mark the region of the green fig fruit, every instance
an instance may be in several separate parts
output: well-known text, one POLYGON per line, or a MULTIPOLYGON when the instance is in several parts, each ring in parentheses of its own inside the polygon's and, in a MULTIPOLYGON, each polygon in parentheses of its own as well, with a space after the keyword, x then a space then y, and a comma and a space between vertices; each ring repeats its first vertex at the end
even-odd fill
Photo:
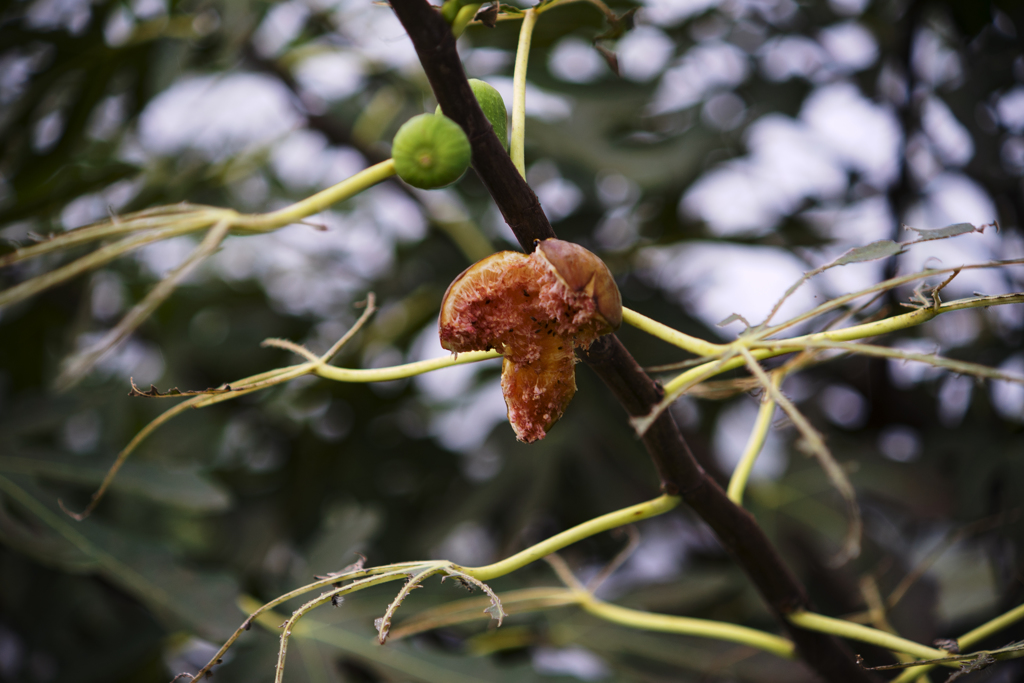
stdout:
POLYGON ((432 114, 422 114, 411 119, 401 126, 393 139, 392 154, 397 174, 408 184, 421 189, 435 189, 454 183, 465 173, 471 162, 471 147, 467 137, 458 124, 442 115, 432 114))
MULTIPOLYGON (((483 112, 491 124, 496 135, 506 151, 508 151, 508 142, 507 111, 502 96, 494 87, 483 81, 476 79, 469 79, 470 86, 483 112)), ((439 104, 435 113, 441 114, 441 108, 439 104)))

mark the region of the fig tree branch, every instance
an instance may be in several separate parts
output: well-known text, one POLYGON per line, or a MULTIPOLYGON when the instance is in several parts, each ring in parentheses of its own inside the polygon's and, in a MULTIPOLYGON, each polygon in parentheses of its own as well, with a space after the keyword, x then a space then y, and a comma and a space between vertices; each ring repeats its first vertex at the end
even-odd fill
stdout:
MULTIPOLYGON (((860 668, 847 648, 830 635, 804 630, 789 623, 785 616, 812 607, 804 589, 789 570, 753 517, 730 500, 723 491, 699 466, 670 414, 665 412, 642 437, 661 479, 664 494, 679 494, 711 526, 721 542, 749 576, 794 641, 802 658, 825 680, 835 683, 875 681, 874 677, 860 668)), ((492 131, 469 86, 448 24, 426 0, 392 0, 392 7, 411 38, 432 89, 444 112, 464 129, 473 147, 473 165, 524 250, 532 252, 534 240, 556 236, 539 202, 492 131)), ((606 384, 631 416, 645 415, 662 399, 662 389, 645 373, 614 334, 597 340, 582 357, 606 384)))

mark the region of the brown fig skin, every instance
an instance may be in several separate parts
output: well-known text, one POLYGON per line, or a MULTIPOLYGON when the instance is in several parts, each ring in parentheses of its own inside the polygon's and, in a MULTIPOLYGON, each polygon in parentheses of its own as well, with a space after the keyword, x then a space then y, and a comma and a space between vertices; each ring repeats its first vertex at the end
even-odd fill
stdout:
POLYGON ((556 239, 537 241, 537 250, 543 256, 555 273, 571 291, 584 293, 594 299, 597 312, 603 317, 609 328, 608 333, 616 330, 622 325, 622 306, 621 295, 607 266, 601 259, 587 249, 576 244, 556 239))
POLYGON ((609 270, 599 258, 581 246, 553 239, 541 241, 532 255, 508 251, 493 254, 467 269, 454 280, 444 297, 439 322, 441 346, 454 352, 496 349, 504 355, 502 385, 511 425, 520 441, 531 442, 542 438, 563 413, 575 391, 574 348, 587 348, 597 337, 614 331, 622 322, 621 297, 609 270))
POLYGON ((576 391, 574 366, 576 362, 572 345, 557 337, 545 335, 540 342, 543 348, 538 359, 530 363, 516 363, 507 358, 503 360, 501 383, 508 411, 509 420, 519 440, 528 443, 544 438, 547 432, 563 414, 576 391))

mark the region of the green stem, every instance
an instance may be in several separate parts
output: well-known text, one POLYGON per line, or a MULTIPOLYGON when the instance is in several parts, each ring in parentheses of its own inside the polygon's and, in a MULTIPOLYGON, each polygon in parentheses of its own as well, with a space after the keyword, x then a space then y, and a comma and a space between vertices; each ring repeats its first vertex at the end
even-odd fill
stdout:
MULTIPOLYGON (((714 639, 738 643, 754 647, 788 659, 796 657, 793 643, 785 638, 762 631, 724 622, 655 613, 622 607, 599 600, 589 591, 580 587, 574 577, 564 574, 556 564, 556 571, 564 582, 571 581, 577 588, 532 588, 503 592, 501 600, 508 613, 516 615, 563 606, 576 605, 598 618, 630 628, 714 639)), ((390 633, 391 639, 401 638, 439 628, 490 617, 478 608, 489 603, 488 599, 470 598, 423 611, 390 633)), ((283 620, 279 618, 272 626, 276 626, 283 620)))
MULTIPOLYGON (((926 646, 877 629, 844 620, 808 612, 795 612, 788 616, 788 621, 801 628, 817 631, 872 644, 891 650, 929 659, 939 659, 949 656, 947 652, 926 646)), ((949 666, 958 666, 952 661, 949 666)))
POLYGON ((848 527, 841 551, 833 561, 838 566, 859 555, 862 530, 862 522, 854 488, 845 471, 835 459, 826 445, 822 436, 788 398, 779 390, 779 386, 773 381, 753 357, 747 348, 740 345, 739 349, 745 360, 749 371, 761 384, 763 388, 788 416, 802 437, 803 444, 801 449, 816 458, 832 484, 845 501, 848 512, 848 527))
POLYGON ((460 37, 469 23, 471 22, 482 4, 470 4, 462 7, 456 16, 452 24, 452 32, 455 38, 460 37))
POLYGON ((599 533, 668 512, 680 504, 681 498, 677 496, 663 495, 655 499, 600 516, 560 533, 497 563, 475 568, 457 568, 462 572, 475 578, 484 581, 505 575, 574 543, 599 533))
MULTIPOLYGON (((664 513, 679 505, 681 497, 663 495, 658 498, 595 518, 535 545, 503 561, 478 568, 465 568, 442 561, 432 561, 421 563, 405 563, 333 576, 295 590, 264 605, 250 614, 247 624, 282 602, 315 589, 361 575, 375 574, 323 593, 298 608, 284 624, 275 681, 281 681, 288 639, 299 619, 311 610, 330 601, 335 596, 345 595, 367 587, 410 576, 406 567, 412 568, 422 577, 450 568, 455 574, 463 574, 479 582, 505 575, 573 543, 598 533, 664 513)), ((600 616, 629 625, 642 624, 641 628, 714 637, 750 644, 792 658, 793 645, 779 637, 734 625, 638 612, 601 603, 585 591, 574 591, 577 602, 600 616)), ((206 673, 219 659, 243 631, 244 627, 237 630, 193 680, 206 673)), ((400 601, 400 597, 389 608, 389 616, 400 601)), ((415 579, 406 584, 406 592, 412 589, 415 579)))
POLYGON ((255 621, 273 631, 282 627, 282 618, 271 611, 274 607, 318 588, 325 588, 339 581, 366 576, 372 576, 384 579, 368 584, 363 581, 356 580, 340 589, 336 588, 320 596, 329 600, 331 596, 354 591, 372 585, 402 578, 407 573, 392 571, 396 568, 405 568, 414 569, 421 567, 424 563, 402 563, 371 569, 354 571, 339 577, 331 577, 286 593, 265 604, 261 604, 253 598, 243 595, 238 597, 237 603, 241 610, 249 615, 243 625, 237 629, 205 665, 191 677, 191 681, 206 679, 208 673, 215 665, 220 663, 223 656, 237 640, 255 621))
MULTIPOLYGON (((744 452, 730 479, 726 495, 738 506, 742 506, 743 495, 750 473, 763 446, 770 428, 776 405, 771 392, 765 391, 753 429, 750 435, 744 452)), ((784 377, 783 372, 773 372, 771 378, 773 387, 779 388, 784 377)))
POLYGON ((338 202, 349 198, 392 176, 396 173, 393 159, 388 159, 372 166, 322 191, 282 209, 264 214, 240 216, 233 222, 233 226, 251 232, 268 232, 298 221, 321 211, 338 202))
POLYGON ((524 12, 523 21, 520 32, 514 69, 514 83, 512 117, 512 126, 510 146, 510 156, 515 166, 525 179, 525 157, 524 153, 525 139, 525 103, 526 75, 533 29, 539 16, 538 12, 532 8, 524 12))
MULTIPOLYGON (((1024 603, 1015 608, 983 624, 957 639, 958 644, 961 650, 966 650, 978 642, 1018 621, 1024 619, 1024 603)), ((936 665, 925 665, 905 670, 898 678, 893 679, 892 683, 909 683, 936 665)))
MULTIPOLYGON (((278 660, 275 672, 275 683, 282 683, 288 642, 294 628, 299 619, 311 610, 329 602, 337 596, 343 596, 365 588, 396 580, 408 578, 408 573, 404 571, 393 571, 362 579, 324 593, 298 608, 283 625, 278 660)), ((432 567, 425 571, 436 571, 436 568, 432 567)), ((197 676, 192 679, 196 680, 197 676)))
POLYGON ((472 352, 379 369, 349 369, 325 365, 341 344, 349 338, 348 334, 323 357, 300 364, 272 370, 231 383, 232 390, 221 393, 195 396, 172 407, 147 424, 121 451, 91 499, 89 505, 80 513, 69 513, 73 518, 81 520, 90 515, 103 497, 122 466, 134 450, 159 427, 177 415, 192 408, 201 408, 240 397, 267 387, 286 382, 311 373, 329 380, 360 383, 401 379, 446 367, 500 357, 497 352, 472 352))
MULTIPOLYGON (((869 337, 878 336, 918 325, 928 321, 945 311, 941 309, 920 309, 907 313, 880 320, 844 328, 794 337, 783 341, 801 342, 806 341, 847 341, 869 337)), ((775 340, 766 339, 762 341, 770 342, 775 340)))
MULTIPOLYGON (((313 609, 330 601, 334 597, 397 579, 407 579, 412 570, 419 578, 443 571, 481 581, 505 575, 571 544, 601 532, 664 513, 675 508, 682 500, 678 497, 664 495, 655 499, 601 516, 561 533, 498 563, 476 568, 465 568, 442 561, 404 563, 334 575, 280 597, 253 611, 254 603, 246 606, 246 611, 252 611, 246 624, 256 621, 274 626, 281 620, 267 611, 287 600, 333 583, 336 587, 309 601, 294 612, 283 627, 278 676, 282 672, 288 637, 298 625, 299 619, 313 609), (349 579, 358 579, 342 586, 336 584, 349 579)), ((601 601, 572 579, 565 598, 550 600, 548 606, 575 604, 594 616, 632 628, 708 638, 743 644, 789 659, 796 656, 794 644, 786 638, 735 624, 634 610, 601 601)), ((925 646, 881 630, 809 612, 797 612, 787 617, 795 626, 877 645, 895 651, 932 659, 947 658, 946 652, 925 646)), ((963 645, 982 638, 1024 617, 1024 605, 970 632, 960 640, 963 645)), ((244 630, 240 628, 201 673, 205 673, 244 630)), ((415 578, 404 587, 406 594, 417 582, 415 578)), ((559 594, 544 592, 548 598, 556 598, 559 594)), ((457 623, 466 619, 458 616, 451 623, 457 623)))
MULTIPOLYGON (((834 349, 866 356, 871 356, 899 360, 921 362, 956 373, 1009 382, 1024 382, 1021 377, 1008 374, 984 365, 951 359, 933 354, 916 353, 900 349, 867 344, 811 340, 812 341, 796 341, 786 340, 782 343, 788 347, 792 346, 791 351, 815 349, 834 349)), ((764 347, 770 344, 772 348, 776 347, 775 342, 758 342, 757 347, 764 347)))
POLYGON ((967 633, 958 639, 958 643, 962 649, 970 647, 997 632, 1024 618, 1024 603, 1017 607, 991 620, 967 633))
MULTIPOLYGON (((0 308, 32 296, 85 272, 99 267, 141 246, 207 228, 219 223, 226 223, 233 229, 253 233, 269 232, 298 221, 352 196, 394 175, 394 162, 389 158, 331 187, 280 210, 264 214, 241 215, 233 210, 203 207, 193 210, 154 212, 150 215, 136 214, 137 218, 123 222, 115 220, 109 225, 82 229, 81 233, 72 232, 58 240, 65 246, 116 234, 157 222, 161 227, 126 237, 112 244, 105 245, 86 255, 53 271, 35 277, 0 293, 0 308), (175 220, 175 213, 183 214, 180 220, 175 220)), ((16 252, 17 259, 7 259, 12 262, 41 254, 55 246, 46 244, 16 252)))
POLYGON ((442 368, 501 357, 497 351, 474 351, 389 367, 374 369, 353 369, 324 365, 317 367, 314 372, 319 376, 334 381, 360 383, 387 381, 406 378, 442 368))
MULTIPOLYGON (((1024 294, 1014 294, 986 297, 976 297, 944 303, 933 309, 922 309, 883 320, 830 331, 799 336, 789 339, 771 340, 739 338, 734 344, 746 345, 755 340, 761 345, 772 344, 772 349, 756 348, 751 351, 754 358, 760 360, 799 351, 802 347, 786 345, 792 343, 827 341, 847 341, 880 335, 916 326, 928 321, 940 314, 969 308, 986 307, 995 305, 1024 302, 1024 294)), ((683 372, 665 385, 666 396, 671 396, 673 391, 689 382, 691 378, 704 372, 713 363, 706 363, 683 372)), ((720 374, 745 364, 742 358, 733 358, 717 368, 713 374, 720 374)), ((731 345, 723 345, 727 349, 731 345)), ((673 343, 671 339, 664 339, 673 343)))
MULTIPOLYGON (((931 269, 889 279, 865 289, 838 297, 820 305, 783 323, 760 331, 759 338, 764 338, 827 312, 846 305, 859 298, 872 294, 893 289, 897 287, 930 277, 946 275, 965 270, 996 268, 1023 263, 1024 259, 1011 259, 1013 260, 994 261, 986 263, 966 265, 942 269, 931 269)), ((970 301, 970 305, 963 305, 962 308, 991 305, 997 300, 1009 297, 1023 297, 1024 292, 994 297, 982 296, 958 302, 962 304, 970 301), (986 300, 993 303, 976 303, 974 302, 986 300)), ((939 312, 943 310, 954 310, 944 304, 920 309, 916 312, 928 310, 939 312)), ((1008 303, 1008 301, 997 301, 1001 303, 1008 303)))
POLYGON ((683 333, 630 309, 623 307, 622 312, 624 322, 687 351, 699 356, 712 356, 720 354, 728 349, 728 345, 712 343, 683 333))
POLYGON ((78 275, 101 266, 129 252, 151 243, 168 239, 206 228, 233 212, 214 209, 208 216, 198 220, 191 220, 129 236, 99 248, 83 257, 45 274, 39 275, 10 288, 0 292, 0 308, 25 299, 64 282, 78 275))
POLYGON ((795 655, 795 649, 792 642, 779 636, 743 626, 722 622, 671 615, 665 615, 631 609, 607 603, 594 598, 590 593, 577 593, 579 597, 579 605, 586 611, 605 620, 638 629, 710 638, 743 644, 763 650, 787 659, 792 659, 795 655))
POLYGON ((62 234, 48 235, 44 241, 22 248, 0 257, 0 268, 23 260, 27 260, 48 253, 126 233, 166 227, 170 225, 181 225, 183 220, 189 220, 197 230, 219 221, 220 216, 228 210, 194 205, 178 204, 129 214, 96 224, 76 228, 62 234))

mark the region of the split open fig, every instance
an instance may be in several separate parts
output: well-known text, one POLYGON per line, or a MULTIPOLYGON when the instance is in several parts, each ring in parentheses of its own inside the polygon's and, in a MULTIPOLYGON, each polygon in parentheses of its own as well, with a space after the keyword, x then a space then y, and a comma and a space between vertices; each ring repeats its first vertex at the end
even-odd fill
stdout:
POLYGON ((613 332, 622 324, 621 296, 609 270, 599 257, 579 245, 555 239, 540 241, 532 255, 509 251, 498 252, 469 267, 451 283, 444 297, 439 324, 441 346, 454 352, 495 349, 503 354, 502 384, 509 420, 519 441, 532 442, 542 438, 564 412, 576 389, 574 348, 586 348, 600 336, 613 332))

